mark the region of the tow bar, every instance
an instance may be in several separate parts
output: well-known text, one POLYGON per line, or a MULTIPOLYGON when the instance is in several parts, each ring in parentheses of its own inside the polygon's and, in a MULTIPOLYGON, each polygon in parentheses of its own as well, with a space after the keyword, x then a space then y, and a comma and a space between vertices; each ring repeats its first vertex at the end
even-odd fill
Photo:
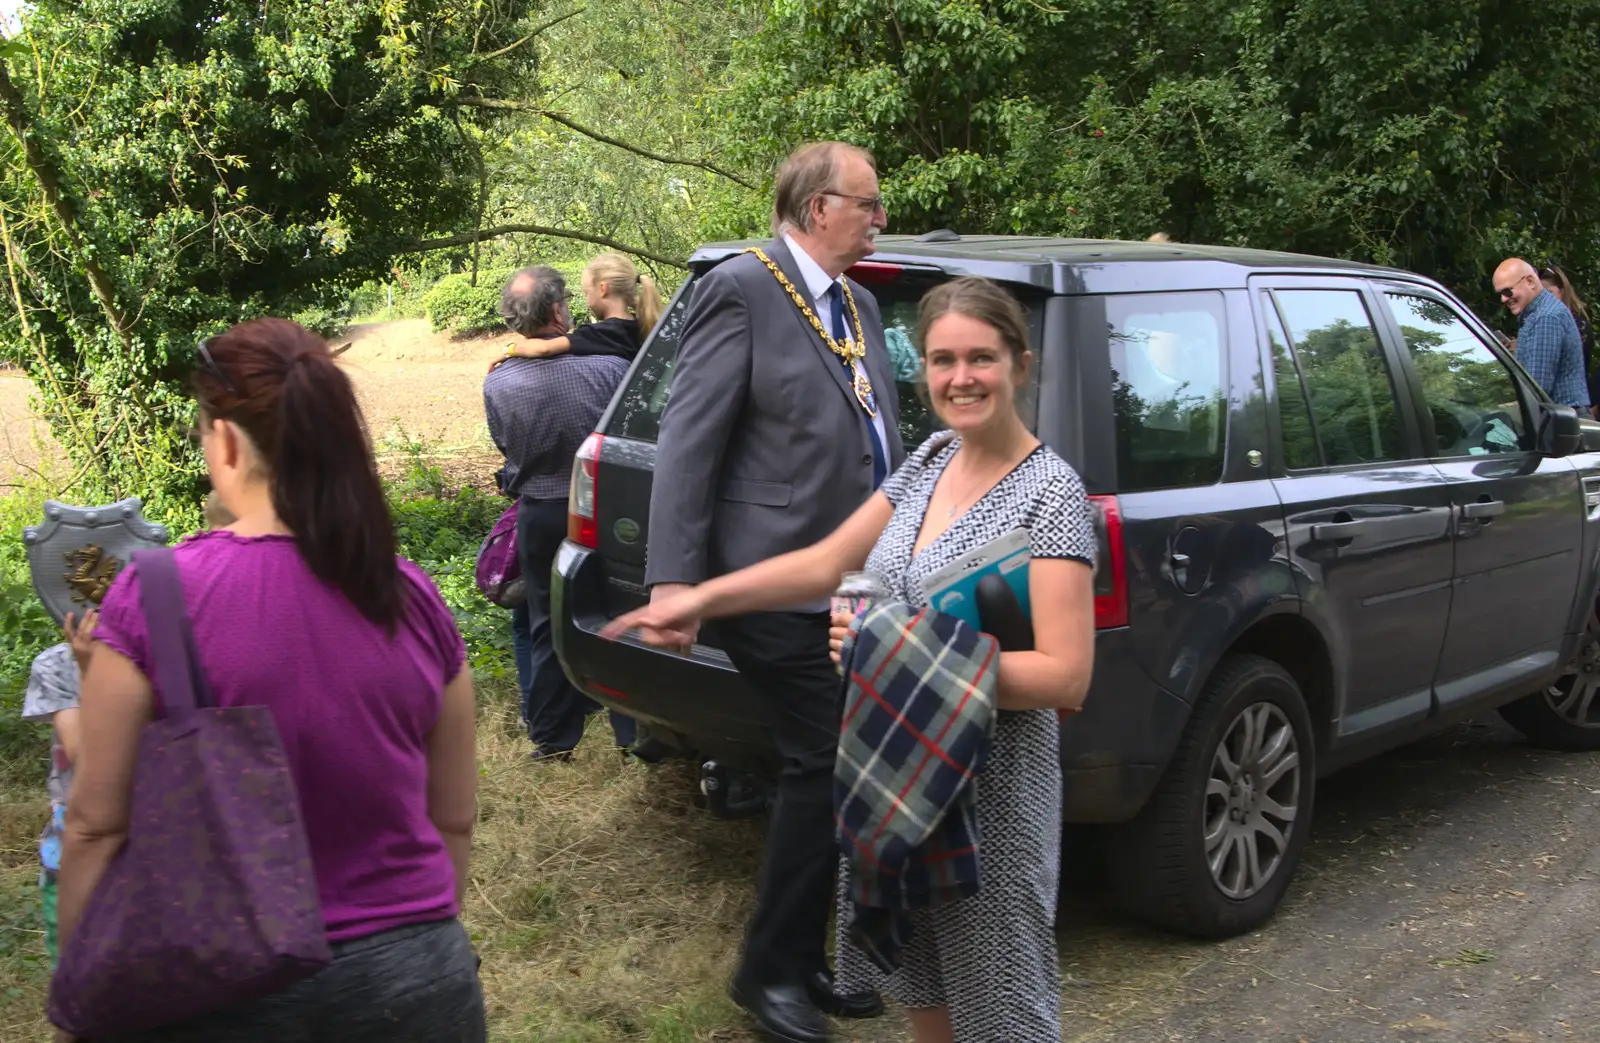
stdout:
POLYGON ((700 789, 706 801, 707 811, 720 819, 739 819, 752 817, 760 814, 767 808, 769 788, 753 776, 732 772, 714 760, 707 760, 700 767, 700 789))

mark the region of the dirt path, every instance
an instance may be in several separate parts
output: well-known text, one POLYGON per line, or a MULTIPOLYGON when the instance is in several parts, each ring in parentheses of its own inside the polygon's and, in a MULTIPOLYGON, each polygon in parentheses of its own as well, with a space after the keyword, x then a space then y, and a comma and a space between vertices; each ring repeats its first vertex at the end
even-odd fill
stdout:
MULTIPOLYGON (((501 342, 496 337, 457 340, 431 332, 425 319, 352 326, 332 344, 351 344, 340 356, 357 389, 379 453, 380 465, 391 476, 402 472, 414 457, 407 444, 425 446, 424 458, 456 479, 489 486, 498 463, 484 420, 481 392, 486 366, 501 342)), ((0 371, 0 483, 11 482, 56 452, 41 422, 29 411, 30 381, 13 371, 0 371)))
POLYGON ((54 452, 54 446, 40 421, 34 416, 30 406, 31 382, 14 371, 0 369, 0 488, 39 467, 42 459, 54 452))
POLYGON ((501 465, 488 434, 483 410, 482 386, 488 363, 503 341, 497 337, 454 340, 431 332, 425 319, 353 326, 333 343, 351 342, 340 357, 356 388, 379 452, 380 466, 389 474, 399 473, 411 459, 406 444, 426 446, 425 459, 457 479, 492 488, 492 474, 501 465))

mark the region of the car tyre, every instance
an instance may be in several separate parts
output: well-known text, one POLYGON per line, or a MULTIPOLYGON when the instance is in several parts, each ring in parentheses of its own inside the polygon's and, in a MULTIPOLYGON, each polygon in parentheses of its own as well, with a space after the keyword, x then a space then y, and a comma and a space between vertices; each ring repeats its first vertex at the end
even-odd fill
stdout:
POLYGON ((1304 846, 1311 819, 1315 782, 1315 741, 1309 713, 1298 683, 1281 665, 1261 655, 1245 654, 1224 658, 1200 694, 1183 737, 1157 787, 1136 819, 1115 830, 1107 849, 1113 885, 1123 905, 1137 917, 1168 930, 1205 938, 1229 937, 1256 928, 1273 914, 1288 886, 1304 846))
POLYGON ((1600 616, 1591 616, 1584 637, 1561 677, 1545 688, 1501 707, 1499 711, 1504 720, 1538 746, 1561 751, 1600 751, 1600 682, 1600 616))

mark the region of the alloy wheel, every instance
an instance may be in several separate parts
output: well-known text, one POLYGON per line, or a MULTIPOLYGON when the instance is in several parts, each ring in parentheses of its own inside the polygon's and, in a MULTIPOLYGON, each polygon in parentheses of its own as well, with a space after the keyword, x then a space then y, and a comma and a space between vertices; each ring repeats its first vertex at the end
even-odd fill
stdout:
POLYGON ((1259 702, 1244 709, 1227 728, 1214 753, 1204 803, 1204 841, 1206 857, 1214 883, 1229 899, 1248 899, 1267 885, 1282 862, 1296 821, 1301 781, 1300 753, 1295 732, 1283 711, 1271 702, 1259 702))
POLYGON ((1600 728, 1600 701, 1595 697, 1600 691, 1600 633, 1592 622, 1575 657, 1563 676, 1545 690, 1545 697, 1554 713, 1568 723, 1581 728, 1592 729, 1600 728))

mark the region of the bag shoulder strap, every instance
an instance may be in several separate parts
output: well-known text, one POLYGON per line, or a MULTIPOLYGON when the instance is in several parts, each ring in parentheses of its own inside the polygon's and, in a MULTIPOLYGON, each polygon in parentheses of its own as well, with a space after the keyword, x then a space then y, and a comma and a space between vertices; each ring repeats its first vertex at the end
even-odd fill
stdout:
POLYGON ((133 552, 130 560, 137 567, 141 603, 146 621, 155 682, 164 716, 174 719, 186 716, 198 708, 215 705, 198 660, 196 645, 173 549, 165 547, 133 552))

